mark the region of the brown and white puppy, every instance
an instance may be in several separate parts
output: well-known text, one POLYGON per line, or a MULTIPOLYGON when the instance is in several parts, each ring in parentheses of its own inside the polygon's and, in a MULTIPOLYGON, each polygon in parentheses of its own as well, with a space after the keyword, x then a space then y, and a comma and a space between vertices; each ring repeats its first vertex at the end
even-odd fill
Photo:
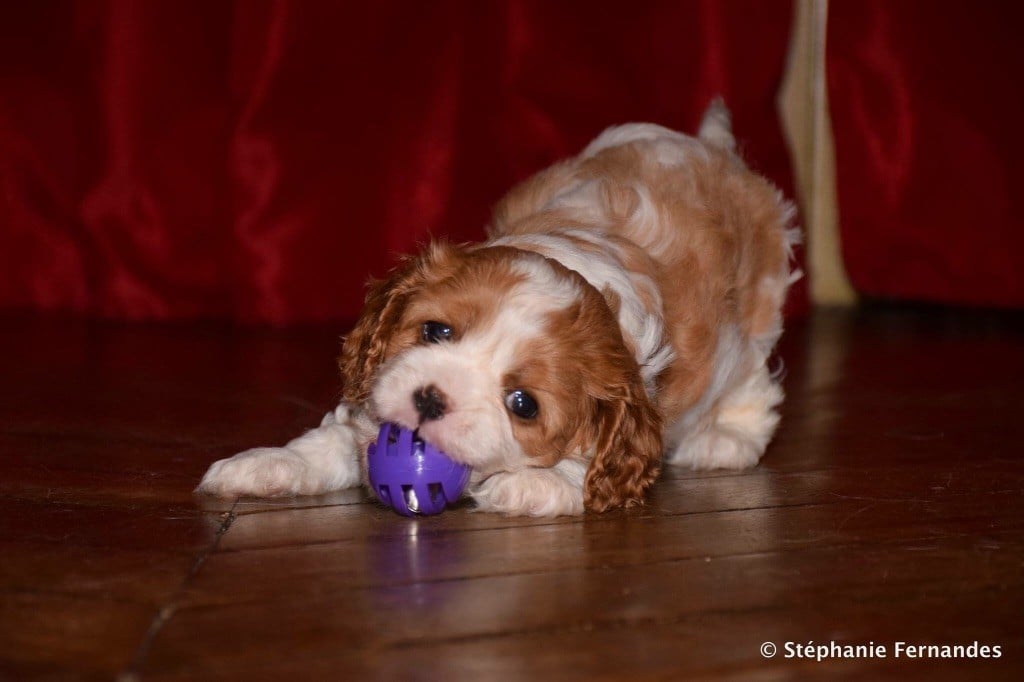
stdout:
POLYGON ((474 469, 468 492, 483 510, 542 517, 640 504, 663 461, 695 468, 742 468, 756 465, 775 429, 783 393, 765 363, 782 330, 780 309, 794 275, 789 263, 798 232, 789 226, 794 211, 773 185, 747 169, 735 152, 727 109, 715 102, 706 113, 697 139, 652 124, 630 124, 606 130, 580 154, 541 172, 514 189, 497 206, 486 242, 476 245, 433 244, 370 288, 362 318, 345 341, 340 361, 345 399, 319 426, 280 448, 256 448, 213 464, 197 490, 223 496, 313 494, 358 485, 364 478, 363 454, 382 420, 418 429, 423 438, 474 469))

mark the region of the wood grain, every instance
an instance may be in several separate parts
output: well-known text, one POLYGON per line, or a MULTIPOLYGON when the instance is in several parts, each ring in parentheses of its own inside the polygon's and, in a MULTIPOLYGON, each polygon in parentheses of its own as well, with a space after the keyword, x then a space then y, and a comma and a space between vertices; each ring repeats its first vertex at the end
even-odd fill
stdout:
POLYGON ((855 311, 821 311, 790 326, 780 351, 788 396, 781 429, 760 467, 748 472, 665 471, 645 508, 580 518, 520 519, 474 513, 466 503, 436 518, 406 520, 375 504, 359 489, 309 498, 225 501, 194 497, 191 490, 209 462, 244 448, 281 442, 317 423, 339 393, 333 366, 338 328, 244 329, 209 324, 132 325, 20 316, 0 321, 0 679, 440 679, 671 680, 697 678, 777 679, 825 675, 843 678, 1019 679, 1024 670, 1024 398, 1024 317, 1007 314, 870 307, 855 311), (999 660, 814 660, 760 656, 761 642, 844 642, 989 643, 1004 647, 999 660))

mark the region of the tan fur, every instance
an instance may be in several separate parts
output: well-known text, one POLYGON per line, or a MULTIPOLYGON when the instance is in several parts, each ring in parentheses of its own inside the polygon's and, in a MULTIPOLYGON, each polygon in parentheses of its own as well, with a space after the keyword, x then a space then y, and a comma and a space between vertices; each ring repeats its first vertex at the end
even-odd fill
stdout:
POLYGON ((735 153, 728 112, 720 101, 709 108, 696 139, 650 124, 630 124, 605 131, 578 156, 544 170, 512 190, 496 207, 487 242, 478 246, 434 244, 370 287, 363 315, 344 342, 340 359, 345 400, 316 427, 280 448, 254 448, 212 465, 199 489, 217 494, 286 494, 323 492, 356 484, 365 468, 359 463, 381 420, 419 429, 422 437, 474 469, 468 491, 481 509, 545 517, 639 505, 658 474, 663 456, 673 464, 698 468, 745 468, 757 464, 776 428, 783 391, 766 360, 781 331, 781 306, 789 283, 790 207, 770 184, 749 170, 735 153), (418 403, 426 388, 445 394, 442 413, 424 415, 418 403), (452 329, 452 339, 422 339, 423 324, 441 321, 452 329), (534 397, 538 410, 516 415, 517 390, 534 397))
POLYGON ((585 483, 584 500, 587 510, 598 511, 642 503, 645 491, 658 475, 661 455, 661 420, 645 393, 632 352, 623 339, 613 312, 606 302, 576 274, 554 263, 555 267, 578 281, 582 291, 579 303, 550 317, 548 334, 541 340, 534 340, 524 349, 521 373, 510 380, 510 386, 522 386, 549 399, 544 404, 555 406, 554 414, 543 415, 536 423, 518 423, 515 427, 516 438, 539 465, 551 466, 564 457, 593 455, 585 483))
POLYGON ((596 290, 590 289, 584 293, 578 310, 566 313, 572 320, 554 320, 553 332, 567 347, 576 349, 575 360, 567 369, 581 378, 582 390, 577 400, 585 400, 586 407, 574 440, 579 451, 593 453, 584 483, 584 506, 589 511, 600 512, 615 508, 635 506, 643 503, 646 492, 659 473, 662 452, 661 419, 647 396, 631 350, 621 337, 616 319, 596 295, 596 290))
POLYGON ((339 365, 343 379, 343 399, 357 405, 366 400, 376 370, 387 359, 418 343, 422 322, 441 320, 453 325, 456 336, 472 326, 486 324, 494 313, 493 292, 506 290, 522 278, 510 270, 507 254, 510 250, 504 247, 455 246, 435 241, 420 255, 405 260, 383 280, 370 283, 362 315, 351 332, 344 340, 339 365))
POLYGON ((666 422, 673 420, 695 403, 707 387, 721 324, 732 322, 751 338, 768 332, 778 314, 778 298, 760 285, 767 279, 787 279, 788 269, 784 244, 786 226, 777 192, 770 184, 749 170, 728 150, 706 146, 706 157, 696 157, 682 167, 659 164, 648 143, 641 141, 600 151, 595 157, 564 162, 514 188, 498 206, 490 232, 494 235, 544 233, 554 225, 564 226, 581 222, 566 208, 538 209, 543 203, 579 181, 601 182, 601 194, 606 198, 601 224, 589 226, 621 240, 627 269, 652 273, 660 290, 666 323, 678 359, 659 379, 658 408, 666 422), (645 188, 658 211, 667 217, 654 233, 644 232, 637 220, 636 185, 645 188))
MULTIPOLYGON (((704 144, 683 163, 664 163, 654 141, 638 140, 558 163, 515 187, 497 206, 488 232, 491 237, 555 234, 582 256, 613 258, 630 277, 638 301, 651 314, 660 316, 675 359, 657 376, 655 396, 648 396, 633 358, 633 339, 624 338, 615 319, 622 305, 620 296, 607 285, 599 291, 553 260, 555 269, 580 280, 580 302, 552 318, 548 335, 525 344, 519 352, 524 361, 504 379, 507 389, 525 388, 538 396, 545 407, 536 420, 512 420, 513 435, 536 466, 551 467, 565 457, 591 457, 584 487, 585 507, 593 512, 640 503, 660 468, 663 426, 677 422, 708 391, 723 328, 736 329, 745 341, 765 338, 769 347, 779 326, 779 310, 789 277, 786 237, 788 215, 776 189, 745 166, 728 145, 704 144), (606 240, 599 245, 570 231, 599 232, 606 240)), ((480 276, 497 266, 443 248, 405 266, 387 285, 371 290, 365 317, 345 345, 351 356, 342 365, 346 378, 366 376, 378 362, 400 351, 420 321, 440 316, 454 325, 486 322, 489 286, 500 291, 500 283, 480 276), (481 286, 443 287, 452 267, 481 286), (383 343, 365 328, 368 323, 377 334, 389 331, 398 339, 383 343), (409 330, 401 331, 402 312, 407 311, 409 330), (430 312, 442 299, 444 312, 430 312)), ((521 247, 552 259, 557 256, 550 246, 525 244, 521 247)), ((702 430, 714 422, 713 409, 699 422, 702 430)), ((477 253, 496 250, 485 245, 477 253)))
MULTIPOLYGON (((583 283, 583 303, 552 322, 549 336, 522 349, 526 364, 507 380, 508 387, 524 386, 544 397, 547 410, 534 422, 514 421, 513 430, 525 453, 545 468, 574 453, 594 452, 585 487, 586 507, 595 511, 639 503, 658 470, 662 442, 659 425, 676 422, 709 388, 721 329, 732 324, 746 339, 768 334, 777 325, 780 283, 789 276, 784 239, 785 219, 776 189, 746 167, 728 148, 708 144, 683 166, 659 163, 649 141, 638 141, 606 149, 593 157, 567 160, 535 175, 511 190, 496 209, 489 236, 542 235, 555 232, 582 254, 609 255, 601 246, 564 232, 568 229, 601 231, 617 262, 633 274, 647 276, 657 289, 651 292, 641 277, 636 282, 636 291, 646 309, 664 315, 666 332, 676 359, 657 379, 656 396, 651 404, 638 377, 630 340, 624 340, 613 318, 622 301, 610 288, 599 292, 583 283), (559 203, 559 198, 582 183, 595 183, 598 201, 583 209, 559 203), (656 221, 645 220, 643 200, 635 187, 642 187, 656 221)), ((417 305, 429 309, 430 289, 421 282, 417 305)), ((454 302, 447 296, 444 305, 450 311, 454 302)), ((371 308, 373 318, 387 317, 371 308)), ((414 317, 431 318, 427 311, 414 317)), ((481 313, 464 312, 468 319, 481 313)), ((544 256, 555 255, 535 247, 544 256)))

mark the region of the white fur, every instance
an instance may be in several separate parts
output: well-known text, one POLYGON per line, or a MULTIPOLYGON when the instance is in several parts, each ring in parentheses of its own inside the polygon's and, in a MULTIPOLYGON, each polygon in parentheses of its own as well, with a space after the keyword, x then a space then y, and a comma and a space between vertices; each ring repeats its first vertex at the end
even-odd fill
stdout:
POLYGON ((503 377, 520 362, 522 341, 544 334, 548 314, 570 306, 580 292, 574 283, 558 279, 549 263, 532 255, 516 262, 513 267, 527 279, 495 302, 497 313, 495 320, 486 327, 467 330, 459 338, 443 343, 418 346, 394 357, 382 367, 371 391, 370 401, 373 413, 381 419, 419 430, 422 437, 456 460, 470 465, 481 475, 521 469, 531 464, 513 434, 509 415, 504 403, 503 377), (420 423, 411 397, 417 389, 431 384, 445 394, 448 410, 442 419, 420 423))
POLYGON ((721 98, 716 98, 710 105, 703 116, 697 136, 702 140, 728 150, 733 150, 735 146, 735 141, 731 128, 731 115, 721 98))
POLYGON ((495 473, 469 491, 479 510, 537 517, 552 517, 562 515, 577 515, 583 513, 583 487, 587 465, 577 460, 565 459, 550 468, 527 468, 516 471, 495 473))
POLYGON ((701 399, 666 431, 667 461, 671 464, 698 469, 728 468, 740 469, 756 465, 780 420, 775 408, 783 401, 783 391, 776 378, 772 377, 767 368, 767 353, 763 343, 756 340, 744 340, 734 327, 725 327, 720 332, 711 380, 701 399))
MULTIPOLYGON (((580 294, 578 286, 558 277, 551 265, 532 254, 529 258, 511 256, 524 280, 494 301, 498 314, 487 328, 475 329, 448 343, 417 346, 391 358, 377 372, 367 404, 350 408, 343 404, 326 416, 320 426, 278 448, 255 448, 212 464, 196 490, 221 496, 314 494, 357 485, 361 478, 361 445, 371 441, 381 420, 418 428, 424 438, 475 469, 468 491, 480 510, 531 516, 582 514, 587 453, 570 453, 550 468, 535 467, 516 440, 503 401, 503 378, 516 361, 523 340, 544 332, 549 313, 568 307, 580 294), (421 424, 412 399, 413 391, 432 383, 449 398, 444 417, 421 424)), ((744 338, 734 325, 720 327, 710 384, 696 404, 667 427, 664 437, 670 463, 698 468, 740 468, 756 465, 776 427, 783 391, 766 366, 767 357, 781 333, 781 314, 777 311, 768 328, 754 338, 744 338)), ((595 227, 594 232, 567 227, 550 233, 500 236, 489 242, 541 254, 575 271, 600 292, 612 291, 619 300, 618 320, 623 336, 635 354, 648 394, 655 398, 658 376, 676 359, 665 330, 663 303, 657 285, 648 275, 624 268, 625 257, 615 242, 599 233, 614 221, 600 180, 580 181, 572 176, 546 208, 564 212, 574 223, 595 227), (601 248, 582 251, 573 239, 584 240, 601 248)), ((707 110, 697 139, 651 124, 629 124, 607 129, 584 150, 580 158, 589 158, 606 149, 632 143, 664 167, 675 167, 710 158, 707 144, 731 151, 735 145, 726 108, 718 102, 707 110)), ((656 259, 673 241, 646 186, 630 186, 637 200, 629 220, 636 243, 656 259)), ((758 283, 762 294, 778 308, 797 273, 787 269, 758 283)), ((790 222, 792 207, 778 196, 784 224, 790 222)), ((793 229, 785 234, 787 252, 799 239, 793 229)))
POLYGON ((781 386, 770 375, 766 367, 762 366, 724 396, 712 411, 710 421, 702 428, 687 433, 669 456, 670 463, 695 469, 744 469, 757 464, 778 424, 779 416, 775 409, 782 401, 784 396, 781 386))
POLYGON ((618 321, 625 339, 632 347, 649 395, 654 396, 656 377, 674 360, 674 352, 666 340, 661 299, 656 285, 647 275, 626 270, 617 256, 617 248, 606 238, 596 233, 568 229, 546 234, 512 235, 493 240, 493 244, 511 246, 540 253, 556 260, 566 267, 577 272, 600 292, 609 289, 619 297, 618 321), (566 236, 588 241, 602 248, 600 257, 580 252, 579 248, 566 236), (650 310, 644 306, 639 292, 642 288, 654 303, 654 307, 650 310))
POLYGON ((352 487, 360 483, 360 473, 358 444, 366 433, 373 430, 372 422, 354 415, 347 405, 343 403, 325 415, 319 427, 308 431, 282 447, 266 447, 254 448, 214 463, 206 473, 197 488, 198 492, 224 497, 242 495, 266 497, 315 494, 352 487))
POLYGON ((706 159, 706 153, 694 138, 659 125, 648 123, 629 123, 608 128, 604 131, 586 147, 581 156, 585 158, 594 156, 604 150, 640 141, 655 143, 656 160, 666 165, 681 165, 686 163, 690 154, 697 154, 706 159))

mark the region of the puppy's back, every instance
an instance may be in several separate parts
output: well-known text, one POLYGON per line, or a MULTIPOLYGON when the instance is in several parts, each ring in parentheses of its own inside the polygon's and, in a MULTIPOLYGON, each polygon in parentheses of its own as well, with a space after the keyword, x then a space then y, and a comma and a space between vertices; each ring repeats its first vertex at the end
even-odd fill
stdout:
POLYGON ((716 101, 705 114, 698 137, 691 137, 654 124, 634 123, 610 128, 597 137, 581 154, 546 169, 513 189, 497 207, 490 230, 492 235, 541 233, 567 229, 598 231, 640 247, 656 264, 656 277, 664 310, 665 326, 679 359, 662 379, 662 406, 666 414, 678 413, 694 403, 706 387, 722 330, 728 326, 767 355, 781 333, 781 307, 789 285, 797 275, 790 271, 790 254, 799 233, 790 227, 795 210, 770 182, 748 169, 736 152, 727 109, 716 101))

